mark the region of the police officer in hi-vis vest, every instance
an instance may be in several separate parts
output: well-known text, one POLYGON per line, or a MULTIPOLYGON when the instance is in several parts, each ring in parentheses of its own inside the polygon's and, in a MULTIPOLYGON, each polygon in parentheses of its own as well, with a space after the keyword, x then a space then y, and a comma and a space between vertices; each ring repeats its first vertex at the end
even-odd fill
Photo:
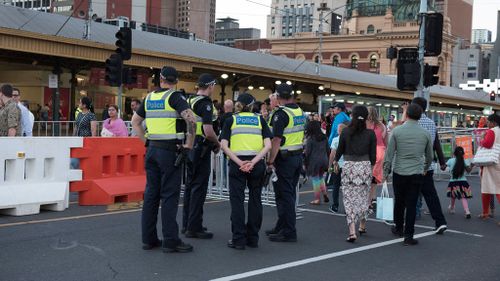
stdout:
POLYGON ((213 104, 211 98, 213 92, 216 84, 215 78, 209 74, 202 74, 197 83, 198 91, 196 96, 191 97, 187 100, 195 115, 196 121, 196 136, 193 149, 189 156, 188 169, 188 181, 184 193, 183 220, 183 226, 182 231, 187 238, 211 239, 214 235, 208 231, 203 226, 203 207, 206 197, 211 167, 211 151, 218 152, 220 148, 219 142, 213 126, 213 122, 216 118, 213 104))
POLYGON ((229 167, 229 187, 231 210, 231 220, 232 238, 228 243, 228 247, 241 250, 245 249, 245 246, 254 248, 258 247, 258 243, 259 237, 258 233, 261 227, 263 213, 262 209, 261 194, 265 169, 265 163, 263 159, 271 148, 271 140, 272 135, 266 122, 262 116, 251 112, 251 107, 255 100, 253 96, 247 93, 242 93, 238 98, 235 107, 235 114, 224 125, 221 135, 221 146, 224 152, 230 158, 229 167), (246 186, 249 190, 248 211, 248 219, 245 224, 245 208, 244 204, 246 186))
POLYGON ((183 243, 179 238, 179 231, 176 219, 180 194, 181 179, 182 173, 180 165, 176 165, 179 154, 192 149, 196 131, 196 124, 195 117, 186 100, 182 94, 174 89, 178 81, 178 74, 174 67, 164 67, 160 73, 160 89, 148 94, 141 106, 133 116, 132 121, 133 128, 141 139, 146 142, 147 148, 145 160, 145 166, 147 179, 142 216, 142 234, 143 250, 149 250, 160 246, 164 252, 190 252, 194 249, 191 245, 183 243), (161 201, 161 214, 163 241, 158 238, 156 230, 158 210, 161 201), (142 124, 144 119, 148 130, 146 135, 142 124))
POLYGON ((275 194, 278 216, 278 221, 273 229, 266 231, 266 235, 269 235, 269 239, 274 242, 297 242, 295 205, 296 199, 296 190, 302 166, 302 158, 305 118, 304 113, 294 100, 292 87, 283 83, 276 88, 277 96, 280 107, 274 112, 271 120, 273 133, 272 148, 268 162, 268 166, 275 169, 278 178, 274 185, 275 194))

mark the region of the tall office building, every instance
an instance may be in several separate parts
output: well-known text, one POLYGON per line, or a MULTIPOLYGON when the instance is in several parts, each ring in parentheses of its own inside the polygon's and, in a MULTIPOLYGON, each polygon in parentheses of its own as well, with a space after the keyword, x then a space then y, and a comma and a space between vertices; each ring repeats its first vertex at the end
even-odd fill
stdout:
POLYGON ((216 23, 215 40, 215 44, 230 47, 235 47, 235 40, 240 39, 260 39, 260 30, 253 28, 239 28, 238 20, 228 17, 226 18, 219 19, 216 23))
POLYGON ((274 39, 290 37, 297 33, 306 32, 318 32, 320 28, 320 22, 323 22, 322 32, 329 34, 338 34, 340 31, 340 27, 342 20, 342 16, 345 9, 346 0, 272 0, 271 14, 267 18, 267 38, 274 39), (323 15, 323 20, 321 21, 321 15, 323 15))
POLYGON ((491 42, 492 37, 492 33, 490 30, 484 29, 473 29, 472 32, 472 44, 478 44, 487 43, 491 42))
MULTIPOLYGON (((138 26, 144 24, 150 29, 155 26, 180 30, 195 34, 197 38, 210 42, 214 42, 215 38, 215 16, 216 0, 101 0, 95 1, 90 1, 92 4, 92 12, 91 16, 104 19, 113 19, 119 17, 126 17, 130 20, 136 22, 138 26)), ((89 0, 0 0, 0 3, 11 4, 20 7, 40 10, 73 16, 79 18, 84 19, 88 18, 89 0)))
POLYGON ((497 34, 496 38, 497 38, 493 48, 491 52, 490 62, 489 77, 491 79, 500 79, 500 10, 498 11, 497 22, 497 34))

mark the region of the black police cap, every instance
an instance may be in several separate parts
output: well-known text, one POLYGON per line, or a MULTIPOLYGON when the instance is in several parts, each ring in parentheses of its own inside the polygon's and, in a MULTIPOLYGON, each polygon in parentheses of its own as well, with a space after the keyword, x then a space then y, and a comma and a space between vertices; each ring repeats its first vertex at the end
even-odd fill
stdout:
POLYGON ((179 75, 176 69, 172 67, 166 66, 161 69, 160 76, 163 79, 169 82, 177 82, 179 75))
POLYGON ((288 98, 292 96, 292 94, 293 90, 291 86, 286 84, 280 84, 276 89, 276 91, 279 97, 286 98, 288 98))
POLYGON ((247 106, 251 105, 256 101, 254 97, 251 94, 247 93, 243 93, 239 95, 237 99, 237 102, 239 102, 247 106))
POLYGON ((216 84, 216 80, 212 75, 207 73, 202 73, 204 74, 201 74, 198 80, 197 85, 201 87, 206 86, 214 85, 216 84))

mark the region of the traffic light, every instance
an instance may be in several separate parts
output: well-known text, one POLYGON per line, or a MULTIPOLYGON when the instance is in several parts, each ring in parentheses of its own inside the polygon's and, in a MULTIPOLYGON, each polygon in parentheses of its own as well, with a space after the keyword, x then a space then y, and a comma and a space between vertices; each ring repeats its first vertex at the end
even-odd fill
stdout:
POLYGON ((420 81, 420 65, 418 59, 418 48, 402 48, 399 52, 397 63, 397 86, 399 90, 406 91, 415 91, 420 81))
POLYGON ((122 77, 123 61, 120 55, 118 54, 112 54, 105 62, 106 66, 105 70, 106 74, 105 75, 105 79, 110 85, 111 86, 120 86, 122 83, 122 77))
POLYGON ((490 101, 495 101, 496 99, 496 95, 494 91, 493 90, 490 94, 490 101))
POLYGON ((123 70, 123 74, 122 78, 123 84, 125 84, 132 85, 137 83, 137 69, 129 68, 124 68, 123 70))
POLYGON ((387 51, 386 58, 392 60, 392 59, 396 59, 397 57, 397 53, 398 51, 396 47, 390 46, 392 47, 387 48, 387 51))
POLYGON ((425 34, 425 56, 440 56, 442 49, 443 27, 443 15, 439 13, 430 13, 426 15, 425 34))
POLYGON ((424 85, 425 87, 429 87, 435 85, 439 83, 439 78, 438 74, 439 70, 439 66, 432 66, 428 64, 425 64, 424 73, 424 85))
POLYGON ((131 58, 132 48, 132 33, 131 28, 127 27, 122 27, 115 35, 115 36, 117 40, 115 44, 117 48, 116 53, 121 55, 123 61, 124 60, 128 60, 131 58))

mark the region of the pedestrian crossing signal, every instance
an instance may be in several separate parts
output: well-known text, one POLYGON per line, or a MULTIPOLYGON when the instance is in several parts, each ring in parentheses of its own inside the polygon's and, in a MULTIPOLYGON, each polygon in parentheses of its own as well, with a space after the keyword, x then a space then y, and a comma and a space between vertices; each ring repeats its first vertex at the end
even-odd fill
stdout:
POLYGON ((496 96, 495 92, 492 91, 490 94, 490 101, 495 101, 496 100, 496 96))

